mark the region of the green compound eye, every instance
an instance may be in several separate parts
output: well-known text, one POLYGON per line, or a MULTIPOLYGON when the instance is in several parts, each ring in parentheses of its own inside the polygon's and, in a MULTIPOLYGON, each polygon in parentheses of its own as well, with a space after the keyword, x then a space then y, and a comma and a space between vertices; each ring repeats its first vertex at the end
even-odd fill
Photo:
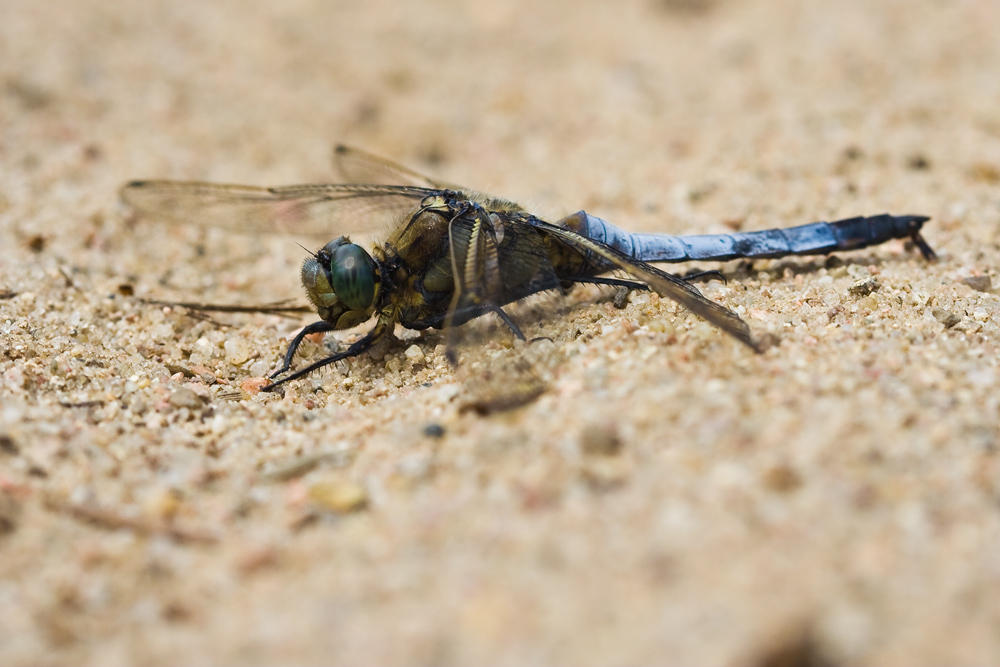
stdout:
POLYGON ((375 267, 371 258, 363 248, 355 244, 346 243, 336 248, 333 253, 331 263, 332 286, 340 302, 352 310, 363 311, 372 306, 375 296, 375 267))

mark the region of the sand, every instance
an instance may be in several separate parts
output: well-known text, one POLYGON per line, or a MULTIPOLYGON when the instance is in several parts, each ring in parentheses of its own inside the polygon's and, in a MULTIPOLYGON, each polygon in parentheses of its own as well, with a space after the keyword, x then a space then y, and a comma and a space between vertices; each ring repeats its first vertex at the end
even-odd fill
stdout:
MULTIPOLYGON (((0 13, 0 664, 780 664, 987 664, 1000 662, 1000 502, 997 268, 1000 264, 1000 4, 990 0, 918 1, 669 0, 624 2, 244 2, 6 1, 0 13), (518 200, 550 220, 583 208, 628 229, 681 234, 770 228, 884 212, 930 215, 926 236, 941 258, 930 264, 901 241, 838 256, 689 267, 722 269, 729 281, 701 285, 707 296, 741 312, 756 334, 781 340, 759 356, 667 301, 635 292, 619 311, 610 290, 590 287, 534 300, 519 310, 529 336, 551 338, 524 348, 499 331, 466 351, 458 371, 447 366, 441 334, 408 332, 379 359, 364 356, 290 385, 282 395, 240 393, 277 366, 289 338, 313 318, 200 313, 144 303, 139 298, 242 304, 302 298, 296 272, 305 252, 328 241, 129 221, 117 203, 117 188, 131 178, 172 178, 273 185, 331 181, 330 151, 336 141, 357 145, 438 177, 518 200), (519 408, 484 415, 468 409, 490 364, 525 360, 546 391, 519 408), (870 294, 849 288, 874 278, 870 294)), ((350 331, 304 347, 303 360, 355 339, 350 331)))

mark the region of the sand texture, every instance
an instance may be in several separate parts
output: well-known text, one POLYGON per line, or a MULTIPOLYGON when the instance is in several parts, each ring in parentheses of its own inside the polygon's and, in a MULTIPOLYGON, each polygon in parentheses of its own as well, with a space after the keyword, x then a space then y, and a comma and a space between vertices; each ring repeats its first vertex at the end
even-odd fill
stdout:
MULTIPOLYGON (((994 0, 640 0, 621 2, 462 2, 6 0, 0 4, 0 665, 336 664, 690 664, 1000 664, 1000 300, 1000 4, 994 0), (682 265, 679 270, 720 268, 728 279, 699 286, 777 344, 758 356, 668 300, 637 292, 616 309, 613 289, 588 286, 532 299, 512 310, 536 344, 519 345, 504 331, 475 326, 457 371, 447 364, 442 333, 398 330, 399 342, 288 385, 283 395, 256 394, 254 380, 275 370, 290 338, 315 316, 192 312, 139 299, 244 304, 303 299, 297 274, 305 253, 328 240, 129 220, 116 192, 130 178, 175 178, 267 185, 332 181, 331 148, 351 143, 440 178, 515 199, 551 221, 583 208, 626 229, 681 234, 754 230, 886 212, 933 216, 924 232, 941 259, 930 264, 903 240, 831 257, 682 265)), ((352 330, 304 344, 300 364, 358 338, 352 330)))

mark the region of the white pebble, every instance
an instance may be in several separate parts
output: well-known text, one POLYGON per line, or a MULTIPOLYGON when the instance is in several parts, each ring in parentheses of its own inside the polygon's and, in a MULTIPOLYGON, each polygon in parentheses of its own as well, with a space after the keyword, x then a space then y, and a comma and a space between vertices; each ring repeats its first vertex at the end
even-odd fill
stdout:
POLYGON ((244 363, 249 359, 250 351, 248 346, 245 341, 239 338, 234 338, 225 341, 224 348, 228 362, 235 365, 240 365, 244 363))

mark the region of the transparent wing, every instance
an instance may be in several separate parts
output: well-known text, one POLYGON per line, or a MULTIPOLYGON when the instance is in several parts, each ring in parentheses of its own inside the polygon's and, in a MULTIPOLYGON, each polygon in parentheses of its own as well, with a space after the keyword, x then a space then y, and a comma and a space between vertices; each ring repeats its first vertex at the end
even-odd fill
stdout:
POLYGON ((542 236, 535 228, 516 217, 504 216, 477 206, 451 220, 449 228, 451 271, 454 278, 454 294, 442 324, 445 329, 449 359, 455 362, 460 341, 468 330, 460 325, 476 317, 491 312, 498 316, 518 338, 525 338, 518 325, 501 307, 523 298, 559 286, 558 278, 545 250, 542 236))
POLYGON ((673 299, 707 321, 733 336, 756 351, 760 351, 760 345, 753 339, 748 326, 736 313, 706 298, 694 287, 679 278, 640 261, 631 258, 604 244, 585 237, 574 232, 533 218, 532 225, 547 232, 580 249, 589 250, 645 283, 652 289, 663 296, 673 299))
POLYGON ((435 194, 437 190, 412 186, 348 184, 328 184, 263 187, 195 182, 153 180, 128 182, 120 191, 121 199, 141 216, 168 222, 203 225, 256 233, 288 233, 331 238, 337 234, 378 232, 397 222, 416 208, 424 197, 435 194))
POLYGON ((334 147, 333 163, 344 183, 401 185, 433 189, 465 190, 457 186, 434 180, 419 173, 388 160, 359 149, 343 145, 338 145, 334 147))
POLYGON ((295 317, 302 313, 315 313, 315 308, 310 306, 293 304, 290 300, 283 300, 257 305, 219 304, 196 302, 167 301, 154 299, 138 298, 138 301, 145 304, 185 308, 193 311, 212 312, 255 313, 274 314, 289 317, 295 317))
POLYGON ((515 301, 536 293, 559 287, 559 280, 550 260, 542 235, 531 225, 526 223, 523 218, 493 215, 494 228, 500 240, 498 252, 503 293, 501 305, 515 301))

